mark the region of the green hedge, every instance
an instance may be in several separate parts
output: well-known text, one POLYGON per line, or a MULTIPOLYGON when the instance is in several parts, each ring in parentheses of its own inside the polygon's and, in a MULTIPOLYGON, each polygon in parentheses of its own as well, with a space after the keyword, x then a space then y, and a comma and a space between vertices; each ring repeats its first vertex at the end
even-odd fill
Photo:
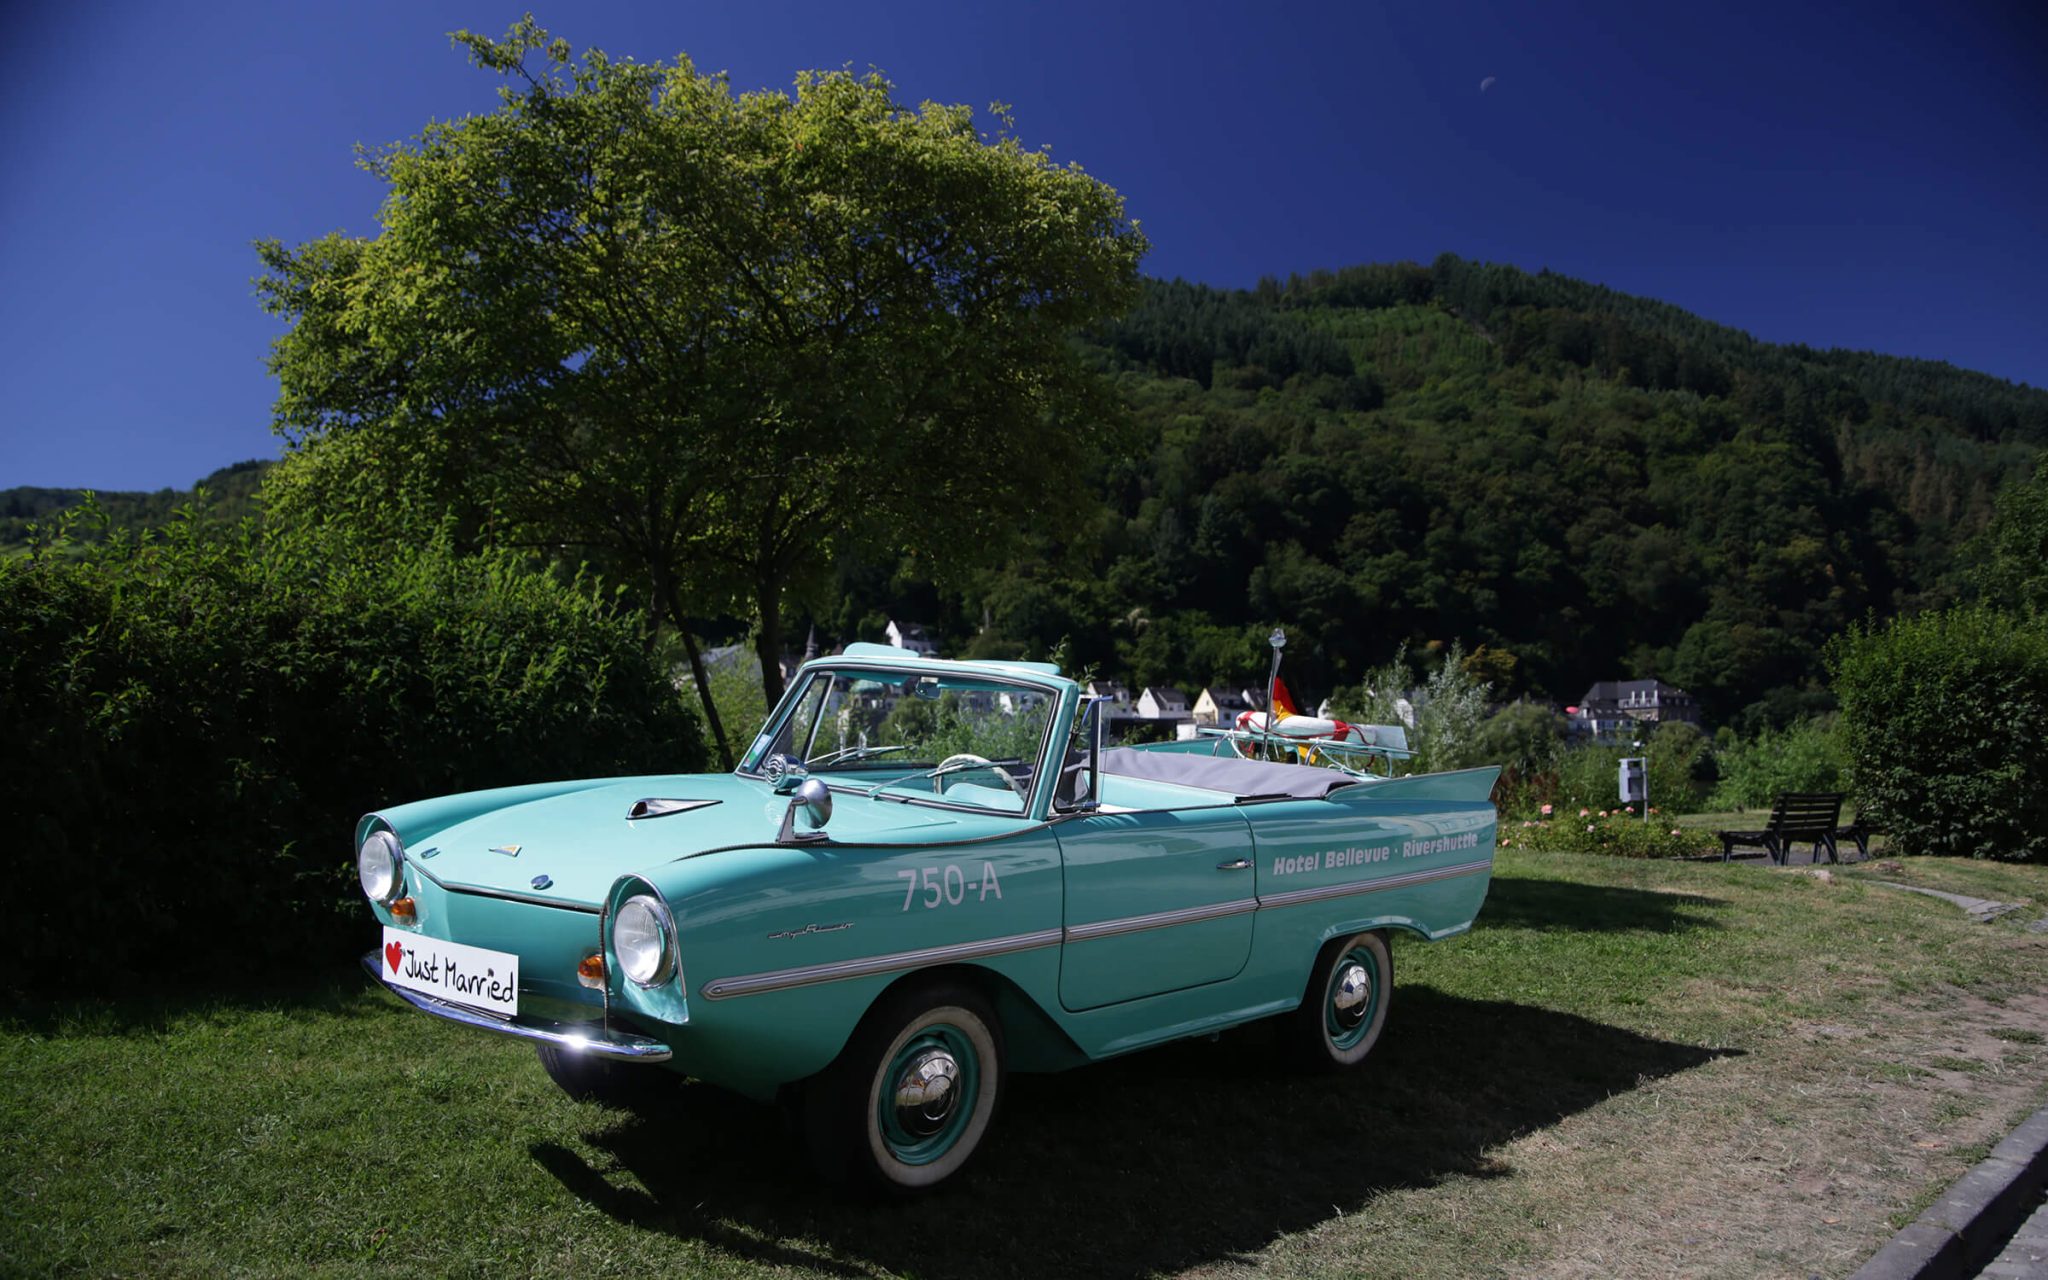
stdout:
POLYGON ((78 558, 48 553, 0 562, 0 810, 9 817, 0 931, 10 985, 80 985, 134 973, 271 966, 293 960, 332 963, 335 949, 355 944, 368 919, 353 883, 351 836, 356 818, 371 807, 455 791, 552 778, 692 769, 703 763, 702 737, 643 643, 638 618, 612 609, 587 582, 559 580, 510 555, 456 556, 445 539, 363 553, 315 534, 200 529, 188 521, 157 538, 118 537, 78 558))
POLYGON ((1891 848, 1902 852, 2048 861, 2048 623, 1977 605, 1852 630, 1831 646, 1829 653, 1853 785, 1865 816, 1889 825, 1891 848))

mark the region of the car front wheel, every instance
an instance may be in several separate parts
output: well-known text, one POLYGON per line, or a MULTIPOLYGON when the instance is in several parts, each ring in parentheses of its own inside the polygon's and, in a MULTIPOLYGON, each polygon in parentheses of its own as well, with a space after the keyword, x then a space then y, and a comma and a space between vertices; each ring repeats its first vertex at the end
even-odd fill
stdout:
POLYGON ((870 1011, 835 1064, 818 1078, 806 1095, 807 1127, 816 1164, 826 1176, 897 1196, 932 1189, 962 1169, 979 1149, 994 1115, 1003 1084, 1003 1050, 999 1024, 986 1000, 969 986, 949 983, 906 988, 887 996, 870 1011))
POLYGON ((1386 939, 1378 932, 1367 932, 1332 941, 1320 952, 1301 1005, 1294 1016, 1295 1040, 1304 1063, 1314 1069, 1335 1070, 1355 1065, 1369 1055, 1383 1029, 1393 983, 1393 965, 1386 939))

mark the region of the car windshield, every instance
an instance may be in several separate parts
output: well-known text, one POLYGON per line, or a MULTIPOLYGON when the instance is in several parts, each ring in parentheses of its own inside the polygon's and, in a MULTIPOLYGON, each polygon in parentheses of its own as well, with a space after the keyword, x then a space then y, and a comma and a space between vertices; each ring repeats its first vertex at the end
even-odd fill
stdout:
POLYGON ((1011 813, 1024 812, 1039 765, 1056 696, 1041 688, 976 675, 827 669, 810 671, 787 705, 791 708, 773 734, 757 738, 741 769, 759 773, 774 755, 799 761, 814 775, 828 775, 833 783, 866 787, 880 798, 967 806, 1011 813))

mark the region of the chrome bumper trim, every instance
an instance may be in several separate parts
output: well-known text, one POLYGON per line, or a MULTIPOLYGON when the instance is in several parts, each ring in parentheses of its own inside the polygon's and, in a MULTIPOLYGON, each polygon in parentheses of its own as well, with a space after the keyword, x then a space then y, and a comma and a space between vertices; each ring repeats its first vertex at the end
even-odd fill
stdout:
POLYGON ((648 1038, 604 1029, 595 1023, 587 1030, 575 1024, 541 1024, 516 1022, 454 1004, 435 997, 384 982, 379 966, 381 952, 373 951, 363 956, 362 965, 379 986, 422 1012, 452 1023, 608 1059, 642 1063, 664 1062, 672 1057, 671 1047, 648 1038))

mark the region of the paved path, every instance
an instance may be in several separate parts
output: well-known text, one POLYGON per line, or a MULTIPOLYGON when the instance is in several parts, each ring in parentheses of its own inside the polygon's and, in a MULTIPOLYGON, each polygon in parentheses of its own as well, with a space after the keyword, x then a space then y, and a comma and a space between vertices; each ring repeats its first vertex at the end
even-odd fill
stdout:
POLYGON ((2048 1280, 2048 1199, 2044 1201, 2019 1228, 2004 1250, 1978 1274, 1990 1280, 2048 1280))
POLYGON ((1959 907, 1980 922, 1985 922, 2007 913, 2021 909, 2021 904, 1980 899, 1964 895, 1896 882, 1877 881, 1885 886, 1900 890, 1917 893, 1945 900, 1959 907))
MULTIPOLYGON (((1957 906, 1979 922, 1986 922, 2011 912, 2020 910, 2024 904, 2000 902, 1898 882, 1877 880, 1876 883, 1895 889, 1935 897, 1957 906)), ((1786 867, 1820 867, 1826 865, 1821 850, 1810 848, 1803 851, 1796 848, 1790 851, 1786 867)), ((2033 932, 2048 932, 2048 915, 2026 926, 2033 932)), ((1852 851, 1841 859, 1842 865, 1877 861, 1875 857, 1867 859, 1857 858, 1852 851)), ((1762 866, 1774 865, 1765 857, 1762 866)))

